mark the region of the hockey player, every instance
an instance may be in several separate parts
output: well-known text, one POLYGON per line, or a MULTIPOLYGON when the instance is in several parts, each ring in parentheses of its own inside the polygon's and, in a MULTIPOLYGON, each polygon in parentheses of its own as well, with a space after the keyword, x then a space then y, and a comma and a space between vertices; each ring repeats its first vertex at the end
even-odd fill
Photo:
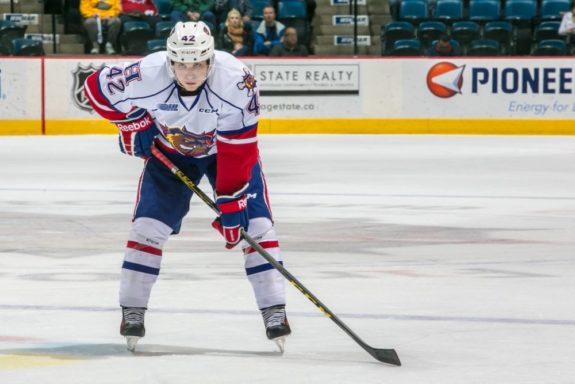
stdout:
POLYGON ((197 184, 203 176, 207 177, 215 192, 215 201, 222 215, 212 224, 222 235, 229 250, 241 243, 245 260, 245 269, 265 324, 267 337, 276 341, 283 352, 283 339, 291 333, 285 312, 285 290, 283 277, 253 249, 241 241, 240 228, 244 229, 281 264, 278 240, 274 229, 265 180, 258 152, 257 137, 259 106, 257 82, 244 64, 228 53, 214 50, 214 39, 208 26, 202 22, 178 22, 167 39, 167 51, 151 54, 136 62, 106 66, 87 78, 84 86, 86 95, 96 112, 117 125, 121 152, 146 159, 140 180, 132 226, 127 243, 121 273, 119 299, 123 315, 120 332, 127 340, 129 349, 133 351, 138 340, 145 335, 144 318, 152 288, 159 274, 163 248, 170 235, 179 233, 182 220, 188 211, 192 192, 150 153, 153 144, 197 184))

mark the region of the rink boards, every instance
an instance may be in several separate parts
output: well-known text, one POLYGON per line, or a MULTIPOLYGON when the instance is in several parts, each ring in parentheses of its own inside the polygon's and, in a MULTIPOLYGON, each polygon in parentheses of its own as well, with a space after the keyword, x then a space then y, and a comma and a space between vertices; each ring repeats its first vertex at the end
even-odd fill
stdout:
MULTIPOLYGON (((348 133, 527 134, 575 134, 575 104, 573 97, 575 82, 572 58, 444 58, 440 59, 420 58, 399 59, 381 58, 243 59, 255 74, 260 92, 261 119, 259 129, 261 133, 348 133)), ((82 93, 82 84, 86 77, 103 65, 112 65, 116 62, 138 60, 134 58, 85 57, 63 58, 0 58, 0 134, 80 134, 115 133, 116 127, 95 115, 82 93)))

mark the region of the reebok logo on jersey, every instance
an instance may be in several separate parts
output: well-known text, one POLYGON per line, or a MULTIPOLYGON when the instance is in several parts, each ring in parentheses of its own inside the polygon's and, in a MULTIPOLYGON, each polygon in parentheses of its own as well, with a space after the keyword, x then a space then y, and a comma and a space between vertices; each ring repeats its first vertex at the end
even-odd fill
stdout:
POLYGON ((140 131, 149 128, 153 123, 149 116, 144 117, 144 118, 127 124, 117 123, 118 128, 122 131, 125 132, 140 131))
POLYGON ((178 104, 173 104, 169 103, 167 104, 158 104, 158 109, 164 111, 174 111, 174 112, 178 110, 178 104))
POLYGON ((455 64, 447 62, 440 62, 431 67, 427 75, 427 86, 431 93, 440 98, 449 98, 461 92, 461 88, 463 84, 463 72, 465 68, 465 65, 461 66, 456 66, 455 64))

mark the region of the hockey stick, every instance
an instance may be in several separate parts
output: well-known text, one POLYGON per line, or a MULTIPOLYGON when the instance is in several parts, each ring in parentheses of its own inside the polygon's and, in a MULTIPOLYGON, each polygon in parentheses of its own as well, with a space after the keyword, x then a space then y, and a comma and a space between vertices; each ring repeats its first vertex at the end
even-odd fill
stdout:
MULTIPOLYGON (((346 325, 314 295, 301 283, 284 267, 249 235, 242 229, 241 234, 242 238, 281 274, 296 288, 322 312, 335 323, 369 354, 379 361, 390 364, 400 366, 401 363, 395 349, 380 349, 374 348, 367 344, 346 325)), ((213 210, 216 214, 220 214, 219 210, 213 200, 208 196, 157 148, 152 145, 152 153, 154 157, 162 163, 189 188, 213 210)))

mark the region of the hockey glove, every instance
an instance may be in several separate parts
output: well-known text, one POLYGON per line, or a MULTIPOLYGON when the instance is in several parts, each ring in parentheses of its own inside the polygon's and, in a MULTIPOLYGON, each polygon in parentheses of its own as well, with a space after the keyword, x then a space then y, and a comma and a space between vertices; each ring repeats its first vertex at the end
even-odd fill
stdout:
POLYGON ((156 136, 159 132, 155 124, 152 116, 144 109, 138 109, 128 114, 128 119, 120 122, 116 121, 115 123, 119 129, 119 139, 120 149, 122 152, 131 156, 136 156, 145 158, 151 156, 151 146, 156 136))
POLYGON ((232 249, 241 241, 240 229, 248 230, 249 220, 247 209, 247 196, 241 193, 245 190, 245 186, 241 191, 231 196, 221 196, 216 198, 216 203, 221 213, 219 218, 216 219, 212 224, 213 227, 221 233, 225 240, 227 249, 232 249))

